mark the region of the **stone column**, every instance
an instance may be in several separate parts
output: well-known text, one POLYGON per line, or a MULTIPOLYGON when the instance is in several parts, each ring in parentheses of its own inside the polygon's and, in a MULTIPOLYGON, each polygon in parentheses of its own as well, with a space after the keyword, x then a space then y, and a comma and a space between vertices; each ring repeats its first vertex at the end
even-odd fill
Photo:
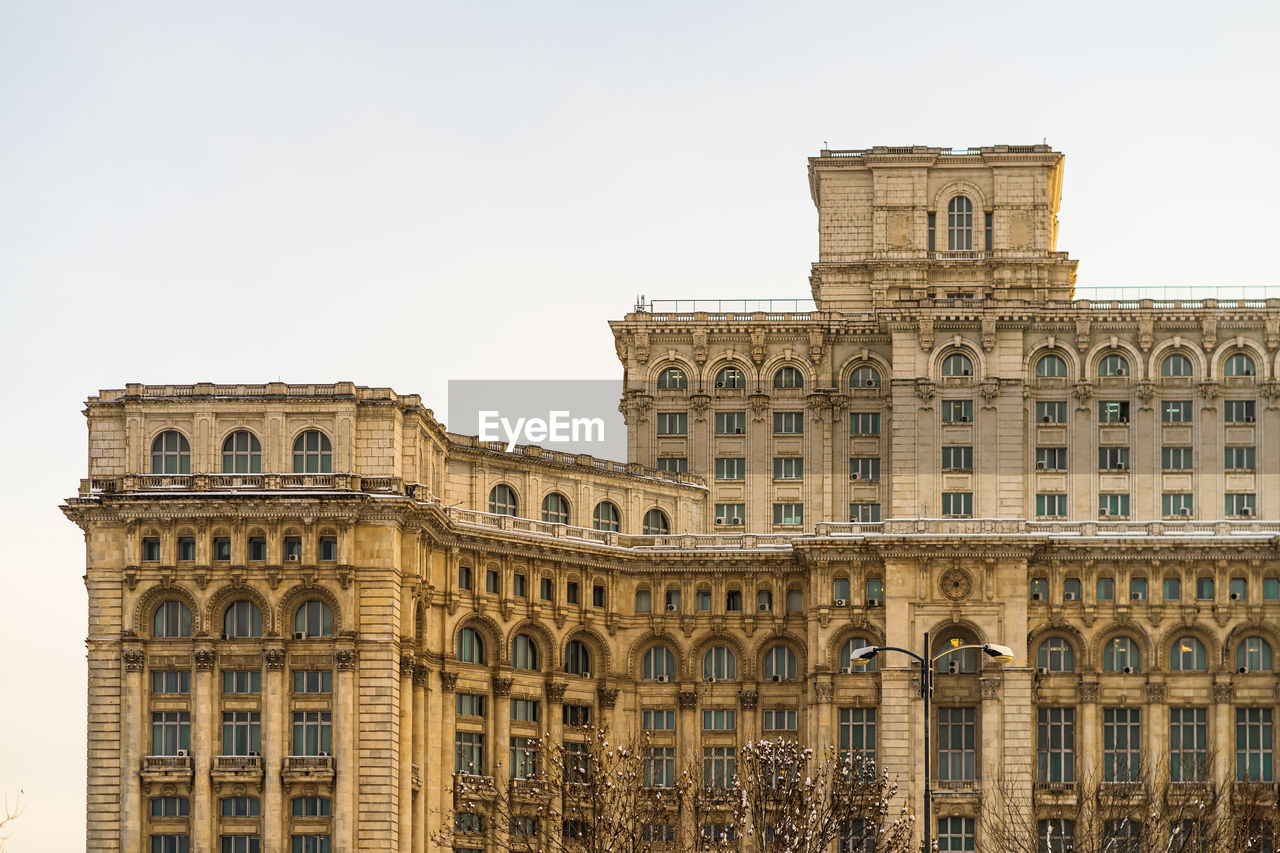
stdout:
POLYGON ((264 801, 262 805, 264 850, 268 853, 278 853, 285 850, 284 838, 287 810, 284 805, 281 778, 284 756, 287 752, 288 729, 286 719, 288 707, 283 684, 286 654, 281 646, 264 647, 263 655, 265 672, 264 676, 261 737, 264 772, 264 801))
POLYGON ((401 853, 412 853, 413 805, 412 777, 413 751, 413 675, 415 667, 415 659, 412 652, 404 652, 400 657, 399 718, 399 759, 398 763, 399 791, 398 805, 399 816, 398 846, 401 853))
POLYGON ((758 692, 753 684, 745 686, 738 692, 739 706, 739 713, 738 728, 740 733, 739 744, 754 741, 757 737, 757 723, 756 714, 758 706, 758 692))
POLYGON ((1087 780, 1093 783, 1100 781, 1100 763, 1098 759, 1100 753, 1099 738, 1098 702, 1099 686, 1098 681, 1083 681, 1080 686, 1080 717, 1075 734, 1076 780, 1087 780))
POLYGON ((414 709, 413 746, 413 762, 418 766, 421 786, 414 801, 412 844, 413 853, 425 853, 428 827, 427 812, 428 788, 439 785, 442 777, 430 773, 428 765, 426 730, 428 717, 427 704, 430 670, 420 663, 414 669, 414 688, 413 705, 414 709))
POLYGON ((833 736, 832 705, 834 693, 834 686, 829 677, 824 677, 814 683, 814 688, 816 703, 816 722, 809 725, 811 736, 809 742, 813 744, 815 749, 815 754, 821 755, 825 753, 826 748, 836 740, 833 736))
POLYGON ((334 789, 335 794, 333 808, 335 830, 333 847, 335 851, 355 851, 357 761, 355 737, 358 724, 356 713, 356 671, 358 657, 356 648, 346 647, 335 650, 335 662, 338 683, 335 687, 334 708, 334 730, 337 736, 334 750, 336 770, 334 789))
MULTIPOLYGON (((1213 719, 1209 721, 1210 729, 1210 747, 1213 757, 1212 780, 1215 790, 1229 791, 1234 781, 1235 732, 1231 684, 1229 680, 1213 683, 1213 707, 1210 713, 1213 719)), ((1219 798, 1217 805, 1217 816, 1220 821, 1227 820, 1231 796, 1219 798)))
POLYGON ((696 756, 699 761, 701 757, 699 745, 697 718, 698 694, 696 687, 687 690, 688 685, 682 685, 677 697, 679 718, 677 724, 677 748, 676 753, 678 762, 689 756, 696 756))
POLYGON ((125 674, 125 686, 120 719, 121 725, 122 775, 124 792, 122 821, 124 850, 142 850, 143 800, 139 775, 144 755, 149 752, 145 742, 145 691, 143 683, 146 653, 139 647, 126 647, 121 651, 125 674))
POLYGON ((192 830, 192 850, 201 853, 214 850, 214 825, 216 818, 211 787, 211 769, 213 752, 216 748, 213 739, 214 718, 218 704, 214 681, 214 672, 216 665, 216 652, 210 647, 201 647, 194 651, 195 675, 192 698, 193 723, 192 748, 194 775, 191 806, 192 830))
POLYGON ((490 771, 494 778, 495 785, 506 786, 510 779, 510 692, 514 679, 508 676, 498 676, 493 679, 492 684, 493 703, 490 712, 493 736, 493 753, 490 765, 490 771))
POLYGON ((557 744, 562 744, 564 739, 563 712, 563 704, 567 683, 560 681, 548 681, 545 692, 547 700, 547 717, 544 729, 550 742, 557 744))
POLYGON ((613 721, 613 714, 619 692, 618 688, 600 687, 597 692, 598 708, 600 718, 598 725, 603 728, 607 728, 610 732, 614 732, 613 721))
POLYGON ((979 784, 990 790, 1002 780, 1003 757, 1002 748, 1004 740, 1002 707, 999 698, 1002 678, 998 676, 980 677, 979 682, 981 694, 981 766, 979 778, 979 784))
POLYGON ((1168 749, 1169 720, 1167 708, 1164 703, 1166 697, 1165 684, 1161 682, 1150 682, 1145 687, 1146 707, 1141 721, 1145 729, 1146 748, 1141 769, 1144 774, 1151 770, 1151 761, 1167 763, 1169 754, 1168 749))

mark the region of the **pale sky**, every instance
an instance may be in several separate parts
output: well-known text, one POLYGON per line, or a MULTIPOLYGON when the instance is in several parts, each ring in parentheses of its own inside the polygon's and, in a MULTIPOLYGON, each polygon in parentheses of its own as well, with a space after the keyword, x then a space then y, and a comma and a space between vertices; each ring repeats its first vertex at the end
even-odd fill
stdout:
POLYGON ((816 255, 816 217, 807 191, 806 158, 821 149, 913 144, 961 147, 1046 141, 1067 154, 1059 247, 1080 260, 1080 285, 1273 285, 1276 220, 1280 3, 941 3, 613 3, 59 2, 0 0, 0 364, 7 383, 0 438, 9 485, 0 495, 6 547, 0 569, 0 793, 26 792, 10 853, 83 850, 86 602, 82 535, 56 509, 86 472, 85 397, 129 382, 353 381, 421 394, 442 418, 448 378, 614 378, 619 370, 605 320, 623 315, 636 298, 808 298, 807 268, 816 255))

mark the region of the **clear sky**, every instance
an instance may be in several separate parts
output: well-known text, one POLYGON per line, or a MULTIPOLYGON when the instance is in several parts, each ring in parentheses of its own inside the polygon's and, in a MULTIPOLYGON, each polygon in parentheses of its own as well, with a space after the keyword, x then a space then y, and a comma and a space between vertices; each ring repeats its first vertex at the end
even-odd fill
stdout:
POLYGON ((141 382, 353 381, 421 393, 442 417, 448 378, 613 377, 619 372, 605 320, 623 315, 638 293, 661 298, 805 297, 817 238, 804 161, 820 149, 915 144, 961 147, 1046 140, 1067 155, 1059 247, 1080 260, 1080 285, 1274 284, 1276 224, 1280 3, 950 3, 556 2, 24 2, 0 2, 0 369, 5 379, 0 435, 7 486, 0 494, 5 547, 0 565, 0 793, 25 789, 26 810, 9 845, 13 852, 83 850, 85 601, 82 536, 56 509, 86 471, 82 401, 97 389, 141 382))

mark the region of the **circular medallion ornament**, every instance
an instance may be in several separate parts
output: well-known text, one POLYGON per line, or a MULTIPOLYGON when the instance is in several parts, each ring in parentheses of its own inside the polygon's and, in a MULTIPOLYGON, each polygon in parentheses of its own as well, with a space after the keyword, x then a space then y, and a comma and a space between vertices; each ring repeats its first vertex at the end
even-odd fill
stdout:
POLYGON ((962 569, 953 568, 946 571, 941 575, 940 582, 941 592, 948 598, 955 600, 965 599, 970 595, 972 588, 972 579, 968 572, 962 569))

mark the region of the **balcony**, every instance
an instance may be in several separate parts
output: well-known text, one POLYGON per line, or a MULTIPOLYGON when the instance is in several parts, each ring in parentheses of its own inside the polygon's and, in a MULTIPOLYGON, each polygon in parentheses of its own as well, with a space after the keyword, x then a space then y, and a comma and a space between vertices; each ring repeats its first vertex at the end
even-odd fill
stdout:
POLYGON ((325 754, 320 755, 285 755, 283 766, 283 776, 287 784, 322 783, 327 783, 332 781, 335 775, 335 768, 333 756, 325 754))
POLYGON ((214 757, 213 766, 211 771, 214 776, 240 780, 247 778, 260 778, 263 774, 263 762, 261 756, 257 754, 249 755, 219 755, 214 757))
POLYGON ((189 791, 193 778, 193 762, 189 754, 182 755, 149 755, 143 757, 141 773, 144 789, 149 792, 157 791, 162 786, 171 785, 182 791, 189 791))

